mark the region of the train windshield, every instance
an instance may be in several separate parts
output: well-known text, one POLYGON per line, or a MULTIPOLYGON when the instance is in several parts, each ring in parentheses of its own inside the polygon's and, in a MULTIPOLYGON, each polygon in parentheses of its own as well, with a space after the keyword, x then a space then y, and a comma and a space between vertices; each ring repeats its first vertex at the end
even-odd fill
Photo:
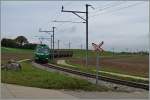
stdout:
POLYGON ((37 49, 38 54, 39 53, 49 53, 49 52, 48 48, 41 48, 43 47, 37 49))

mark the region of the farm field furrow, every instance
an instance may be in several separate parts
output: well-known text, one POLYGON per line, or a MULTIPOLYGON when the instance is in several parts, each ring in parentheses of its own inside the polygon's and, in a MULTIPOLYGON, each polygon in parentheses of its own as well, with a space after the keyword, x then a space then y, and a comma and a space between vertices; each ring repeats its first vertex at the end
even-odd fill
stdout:
MULTIPOLYGON (((123 57, 118 57, 120 58, 113 56, 115 57, 107 57, 109 58, 105 57, 101 57, 99 62, 100 64, 100 68, 98 69, 111 72, 115 72, 125 74, 133 75, 137 76, 146 77, 146 79, 149 75, 149 63, 148 58, 149 60, 148 56, 139 56, 123 57)), ((77 64, 83 66, 85 66, 85 60, 76 58, 74 58, 69 60, 69 63, 73 64, 77 64)), ((96 63, 96 58, 89 58, 89 67, 94 67, 95 69, 96 63)))

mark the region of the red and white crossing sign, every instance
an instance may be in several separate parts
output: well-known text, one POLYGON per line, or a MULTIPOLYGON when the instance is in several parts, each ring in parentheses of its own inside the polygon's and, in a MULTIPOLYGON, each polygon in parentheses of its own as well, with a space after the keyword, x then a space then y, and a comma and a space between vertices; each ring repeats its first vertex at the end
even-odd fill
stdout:
POLYGON ((103 41, 98 45, 99 44, 92 43, 93 48, 94 46, 94 51, 100 52, 104 51, 101 46, 105 43, 103 41))

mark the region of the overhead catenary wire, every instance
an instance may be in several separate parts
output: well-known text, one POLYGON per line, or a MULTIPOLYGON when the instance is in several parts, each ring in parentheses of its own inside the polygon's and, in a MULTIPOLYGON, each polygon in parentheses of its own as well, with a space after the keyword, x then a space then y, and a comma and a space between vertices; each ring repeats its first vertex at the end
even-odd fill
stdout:
POLYGON ((120 5, 126 2, 124 1, 117 1, 113 3, 111 3, 108 5, 110 6, 106 5, 105 6, 101 8, 101 7, 95 9, 99 9, 94 12, 90 12, 92 13, 96 13, 103 10, 112 8, 113 7, 119 6, 120 5))
POLYGON ((69 23, 67 22, 72 23, 86 23, 84 22, 80 22, 68 21, 60 21, 54 20, 51 22, 56 22, 65 23, 69 23))
MULTIPOLYGON (((113 6, 117 6, 123 3, 124 2, 119 2, 117 1, 114 3, 105 4, 105 6, 107 6, 107 9, 110 8, 113 6), (111 7, 109 6, 112 5, 111 7)), ((81 23, 79 22, 67 21, 59 21, 61 22, 65 22, 61 24, 58 24, 60 25, 56 27, 59 27, 65 24, 66 25, 68 25, 68 24, 65 23, 70 22, 70 24, 69 25, 74 23, 81 23)), ((106 7, 104 8, 102 9, 106 9, 106 7)), ((74 20, 77 19, 76 17, 74 20)), ((60 30, 60 29, 61 28, 57 29, 60 30)), ((94 13, 93 11, 92 13, 94 13)), ((98 9, 98 11, 99 11, 99 10, 98 9)), ((96 12, 97 12, 97 11, 96 10, 96 12)), ((84 22, 83 21, 83 23, 84 23, 84 22)))
MULTIPOLYGON (((52 19, 57 18, 57 19, 61 17, 61 13, 57 13, 57 12, 50 18, 52 19)), ((45 25, 46 25, 52 21, 47 21, 49 22, 46 22, 41 26, 39 27, 43 27, 45 25)), ((67 5, 71 3, 70 0, 69 2, 67 2, 63 5, 67 5)), ((64 1, 62 0, 62 5, 64 1)))
POLYGON ((91 18, 101 15, 100 14, 112 13, 113 12, 120 11, 120 10, 132 7, 136 6, 140 4, 142 4, 147 1, 143 1, 141 2, 140 2, 128 5, 129 6, 122 7, 112 10, 108 12, 102 12, 88 17, 91 18))

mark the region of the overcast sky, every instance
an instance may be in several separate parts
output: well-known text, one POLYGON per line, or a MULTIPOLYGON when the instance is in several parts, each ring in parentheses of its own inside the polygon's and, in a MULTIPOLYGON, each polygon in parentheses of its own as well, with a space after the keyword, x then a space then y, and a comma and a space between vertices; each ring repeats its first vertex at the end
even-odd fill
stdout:
MULTIPOLYGON (((112 50, 113 47, 117 51, 123 51, 127 49, 131 51, 142 50, 148 50, 149 24, 149 4, 146 0, 145 2, 141 1, 89 1, 85 2, 77 1, 19 1, 1 1, 1 36, 7 38, 14 38, 20 35, 27 37, 28 41, 34 43, 39 43, 37 36, 50 37, 50 35, 45 33, 39 33, 38 31, 40 27, 43 30, 52 30, 52 26, 56 26, 55 37, 55 43, 57 49, 57 40, 60 40, 60 48, 68 48, 68 42, 71 41, 71 48, 81 48, 81 43, 85 49, 85 28, 86 28, 84 23, 58 23, 52 22, 53 20, 64 21, 74 21, 79 22, 84 21, 72 13, 61 12, 61 6, 64 5, 64 10, 70 10, 85 11, 85 4, 90 4, 96 9, 89 8, 89 48, 92 49, 91 43, 93 42, 98 44, 102 41, 104 41, 103 49, 108 50, 112 50)), ((48 40, 44 40, 43 43, 49 44, 48 40)), ((85 17, 85 14, 79 14, 83 17, 85 17)))

